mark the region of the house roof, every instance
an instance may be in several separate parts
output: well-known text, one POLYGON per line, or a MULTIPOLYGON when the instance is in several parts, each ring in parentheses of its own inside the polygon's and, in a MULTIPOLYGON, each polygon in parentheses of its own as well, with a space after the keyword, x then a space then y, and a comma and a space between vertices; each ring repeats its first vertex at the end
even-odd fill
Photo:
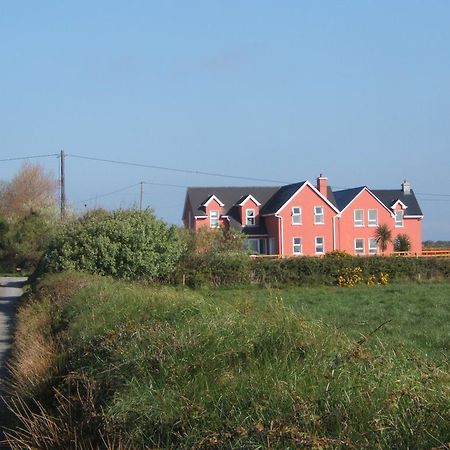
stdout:
MULTIPOLYGON (((386 190, 373 190, 366 188, 384 204, 387 209, 391 210, 391 207, 399 200, 407 207, 405 216, 419 216, 423 215, 414 193, 412 189, 409 194, 405 194, 402 189, 386 190)), ((334 192, 335 201, 339 210, 341 211, 366 187, 362 186, 358 187, 334 192)))
POLYGON ((363 186, 359 187, 348 189, 337 191, 334 192, 334 195, 336 203, 337 208, 341 211, 362 191, 365 187, 366 186, 363 186))
POLYGON ((423 214, 413 191, 412 189, 409 194, 405 194, 402 189, 397 189, 395 190, 372 190, 371 192, 381 200, 389 209, 399 200, 408 207, 405 212, 405 216, 422 216, 423 214))
POLYGON ((261 211, 261 215, 275 214, 295 193, 299 188, 307 182, 303 181, 301 182, 295 183, 283 186, 280 188, 278 190, 272 197, 267 204, 265 204, 261 211))
POLYGON ((240 221, 240 212, 238 204, 244 198, 251 194, 259 203, 264 204, 268 202, 275 193, 280 190, 280 186, 269 186, 265 187, 257 186, 232 186, 228 187, 189 187, 187 190, 187 199, 192 206, 194 215, 204 215, 204 211, 201 207, 210 196, 214 195, 224 203, 223 209, 223 215, 229 216, 230 227, 241 230, 245 233, 255 235, 262 234, 266 234, 266 230, 264 226, 250 227, 246 227, 242 228, 240 221))

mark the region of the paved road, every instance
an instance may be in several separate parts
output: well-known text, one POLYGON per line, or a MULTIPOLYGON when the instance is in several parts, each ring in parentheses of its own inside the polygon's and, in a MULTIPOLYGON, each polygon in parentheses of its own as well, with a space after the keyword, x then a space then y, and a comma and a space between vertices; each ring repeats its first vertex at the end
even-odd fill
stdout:
MULTIPOLYGON (((17 306, 22 294, 22 287, 27 278, 9 277, 0 277, 0 393, 1 395, 2 385, 6 372, 5 361, 8 356, 12 343, 12 338, 14 319, 17 306)), ((1 430, 2 420, 2 405, 0 401, 0 442, 3 438, 1 430)), ((0 443, 0 448, 6 448, 1 445, 0 443)))

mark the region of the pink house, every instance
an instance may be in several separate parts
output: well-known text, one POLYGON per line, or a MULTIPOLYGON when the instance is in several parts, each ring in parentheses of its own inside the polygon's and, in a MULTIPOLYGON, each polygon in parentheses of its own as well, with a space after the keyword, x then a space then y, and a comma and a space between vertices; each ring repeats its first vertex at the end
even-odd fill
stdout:
MULTIPOLYGON (((350 254, 363 255, 372 255, 380 253, 374 235, 378 224, 388 224, 394 238, 399 234, 407 234, 412 244, 411 252, 421 253, 423 215, 409 183, 405 181, 399 190, 372 190, 364 186, 345 190, 334 191, 329 187, 327 178, 320 174, 315 185, 307 181, 276 187, 190 187, 187 191, 183 214, 183 222, 186 227, 195 230, 204 227, 215 228, 221 225, 241 231, 247 236, 247 242, 255 254, 264 254, 284 256, 320 255, 333 250, 344 250, 350 254)), ((392 242, 387 249, 388 254, 393 251, 392 242)))

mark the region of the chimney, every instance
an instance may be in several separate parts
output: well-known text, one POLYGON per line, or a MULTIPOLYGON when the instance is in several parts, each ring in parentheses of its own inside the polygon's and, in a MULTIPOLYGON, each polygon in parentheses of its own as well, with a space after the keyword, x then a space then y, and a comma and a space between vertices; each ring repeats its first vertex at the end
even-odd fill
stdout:
POLYGON ((319 177, 317 179, 317 189, 323 196, 327 198, 327 184, 328 178, 324 175, 321 173, 319 177))
POLYGON ((407 180, 404 180, 403 184, 402 182, 402 190, 404 194, 410 194, 411 192, 411 185, 407 180))

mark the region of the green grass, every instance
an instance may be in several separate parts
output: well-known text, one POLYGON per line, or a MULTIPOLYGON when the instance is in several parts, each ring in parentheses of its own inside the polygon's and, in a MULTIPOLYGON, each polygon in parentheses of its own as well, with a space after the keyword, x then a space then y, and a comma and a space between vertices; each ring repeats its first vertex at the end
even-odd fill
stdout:
POLYGON ((395 284, 386 286, 360 286, 353 288, 325 287, 312 288, 290 287, 283 290, 255 288, 226 289, 210 291, 215 298, 231 302, 243 296, 252 301, 267 301, 274 297, 280 298, 286 306, 292 307, 308 320, 320 320, 327 326, 335 327, 341 332, 353 339, 359 339, 367 336, 380 325, 385 324, 370 337, 370 342, 380 342, 384 345, 405 347, 410 350, 417 351, 435 359, 448 359, 450 354, 450 283, 441 282, 420 284, 414 283, 395 284))
MULTIPOLYGON (((75 439, 82 445, 101 445, 102 438, 122 443, 123 448, 373 448, 420 449, 438 447, 450 440, 450 391, 449 364, 440 357, 441 352, 427 353, 426 318, 417 328, 423 337, 414 337, 414 330, 407 330, 417 315, 405 302, 407 291, 413 303, 423 304, 426 292, 433 292, 438 310, 429 324, 436 325, 446 305, 444 292, 450 292, 446 284, 414 285, 348 289, 338 288, 318 288, 277 290, 253 289, 190 290, 163 287, 149 288, 103 279, 95 279, 52 312, 55 341, 60 342, 58 370, 53 379, 54 396, 48 397, 48 385, 42 387, 46 414, 53 416, 52 427, 59 430, 58 448, 68 448, 75 439), (355 340, 389 318, 394 318, 364 343, 355 340)), ((30 436, 21 434, 22 447, 41 448, 44 435, 48 446, 48 430, 30 436)), ((59 297, 54 293, 67 285, 67 276, 58 276, 46 282, 46 296, 59 297)), ((432 335, 435 342, 442 340, 444 350, 448 331, 442 327, 432 335)))

